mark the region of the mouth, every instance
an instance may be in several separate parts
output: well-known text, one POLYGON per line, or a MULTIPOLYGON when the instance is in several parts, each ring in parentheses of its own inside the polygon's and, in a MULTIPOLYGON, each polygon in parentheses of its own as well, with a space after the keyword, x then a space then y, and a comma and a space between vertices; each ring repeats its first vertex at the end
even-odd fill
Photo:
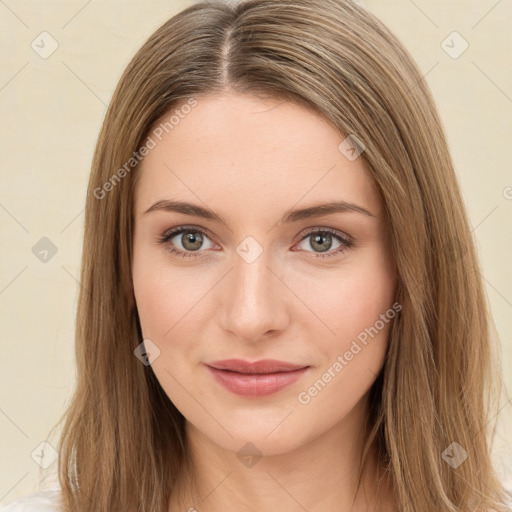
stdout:
POLYGON ((289 386, 301 378, 309 369, 310 365, 301 365, 275 360, 265 360, 250 362, 238 359, 215 361, 206 365, 218 383, 231 392, 246 397, 257 397, 266 396, 277 392, 289 386))

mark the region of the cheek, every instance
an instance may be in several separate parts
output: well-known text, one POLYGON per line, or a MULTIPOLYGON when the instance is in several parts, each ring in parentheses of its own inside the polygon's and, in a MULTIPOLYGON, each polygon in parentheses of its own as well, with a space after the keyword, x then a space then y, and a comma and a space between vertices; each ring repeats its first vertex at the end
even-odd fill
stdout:
POLYGON ((316 346, 323 354, 320 371, 330 371, 336 374, 336 382, 342 382, 346 391, 352 391, 355 385, 369 386, 380 369, 386 352, 390 330, 398 307, 394 307, 396 290, 396 274, 394 264, 387 252, 377 250, 360 253, 360 257, 351 259, 337 272, 325 274, 325 279, 317 277, 302 283, 300 293, 309 298, 308 305, 315 314, 324 323, 315 322, 319 327, 316 346), (341 364, 333 367, 337 361, 341 364))
POLYGON ((150 367, 166 394, 181 413, 190 421, 198 421, 202 425, 208 424, 209 420, 200 404, 208 403, 212 398, 205 396, 205 390, 196 384, 200 378, 200 369, 195 362, 201 361, 201 341, 205 337, 201 331, 204 325, 201 315, 205 315, 205 295, 213 284, 199 277, 192 267, 188 268, 171 265, 162 254, 155 257, 155 252, 141 250, 134 257, 134 262, 132 271, 134 291, 143 337, 155 343, 161 352, 150 367), (194 399, 190 400, 192 392, 194 399))
POLYGON ((158 266, 148 266, 140 269, 134 268, 133 280, 135 297, 143 334, 147 337, 163 340, 176 323, 192 306, 191 301, 198 291, 191 280, 186 279, 183 272, 173 272, 158 266))
POLYGON ((162 333, 171 328, 172 317, 169 317, 169 313, 176 310, 178 299, 181 294, 177 294, 175 290, 180 289, 181 283, 176 281, 180 273, 170 274, 163 257, 157 257, 159 252, 149 249, 149 240, 139 240, 134 246, 132 274, 134 293, 142 331, 145 338, 161 339, 162 333))
POLYGON ((132 278, 135 300, 142 331, 144 338, 161 340, 163 332, 167 331, 172 325, 168 312, 175 310, 177 299, 175 290, 179 285, 174 278, 180 275, 173 276, 169 272, 169 268, 166 264, 164 251, 162 247, 157 246, 150 229, 142 229, 136 223, 134 233, 132 272, 132 278))
POLYGON ((134 265, 133 274, 133 282, 135 298, 143 335, 148 338, 159 337, 158 335, 164 328, 164 324, 169 321, 167 313, 173 309, 173 295, 170 291, 163 272, 159 271, 158 267, 152 266, 141 261, 134 265))
POLYGON ((210 271, 199 272, 195 267, 170 263, 164 251, 153 251, 141 249, 134 252, 134 261, 132 269, 134 293, 142 331, 144 337, 154 340, 164 350, 183 345, 193 348, 194 340, 201 339, 200 330, 203 317, 207 315, 206 308, 208 304, 208 292, 214 287, 217 277, 210 271))
POLYGON ((324 329, 325 335, 316 337, 318 351, 322 353, 321 362, 312 378, 305 384, 297 398, 299 403, 304 405, 309 414, 318 418, 328 418, 329 424, 334 424, 350 412, 371 387, 383 365, 388 344, 389 333, 398 308, 393 308, 394 300, 394 277, 376 266, 373 271, 358 276, 354 274, 336 282, 336 290, 322 296, 322 304, 318 304, 318 314, 335 334, 330 333, 324 329))
POLYGON ((323 337, 330 343, 337 339, 342 346, 347 340, 357 336, 360 332, 374 324, 393 305, 396 292, 396 275, 393 263, 388 254, 381 250, 369 251, 347 259, 337 270, 331 269, 327 272, 318 272, 304 279, 305 273, 290 278, 297 284, 295 290, 318 318, 322 320, 329 329, 324 329, 329 336, 323 337))

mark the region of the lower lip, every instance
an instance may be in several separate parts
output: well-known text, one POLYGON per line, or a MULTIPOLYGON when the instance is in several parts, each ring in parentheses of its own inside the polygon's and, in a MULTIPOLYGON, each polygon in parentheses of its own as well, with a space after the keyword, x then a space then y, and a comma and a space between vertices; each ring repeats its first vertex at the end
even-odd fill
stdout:
POLYGON ((236 394, 247 397, 259 397, 269 395, 277 392, 292 384, 301 378, 307 371, 310 367, 307 367, 292 371, 263 374, 244 374, 225 370, 221 370, 207 366, 217 381, 227 389, 236 394))

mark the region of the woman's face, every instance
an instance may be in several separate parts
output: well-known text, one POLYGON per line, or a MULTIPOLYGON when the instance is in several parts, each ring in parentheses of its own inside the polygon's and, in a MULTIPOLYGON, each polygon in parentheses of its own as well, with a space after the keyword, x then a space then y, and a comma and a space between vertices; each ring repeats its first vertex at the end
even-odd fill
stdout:
POLYGON ((198 97, 194 108, 181 109, 170 130, 156 129, 151 136, 155 144, 141 163, 135 195, 135 223, 132 272, 135 298, 147 351, 155 374, 166 393, 192 426, 217 445, 236 452, 249 442, 264 454, 282 453, 312 441, 333 428, 357 430, 356 420, 369 390, 383 364, 392 320, 400 306, 394 305, 396 270, 388 245, 380 195, 365 172, 362 159, 320 115, 296 104, 227 93, 198 97), (270 364, 248 365, 259 360, 275 360, 293 365, 296 370, 270 364), (246 361, 246 367, 219 363, 234 359, 246 361), (319 206, 344 202, 333 209, 319 206), (213 370, 211 364, 232 368, 213 370))

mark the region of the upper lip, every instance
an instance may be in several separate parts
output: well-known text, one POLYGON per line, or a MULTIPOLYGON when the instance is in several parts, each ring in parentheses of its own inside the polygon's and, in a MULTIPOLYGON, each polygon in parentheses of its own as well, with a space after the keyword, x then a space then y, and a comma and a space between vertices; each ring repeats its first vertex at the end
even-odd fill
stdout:
POLYGON ((239 373, 252 374, 261 374, 279 372, 286 372, 305 368, 309 365, 299 365, 277 360, 268 359, 251 362, 240 359, 231 359, 227 360, 221 360, 207 363, 208 366, 222 370, 228 370, 239 373))

